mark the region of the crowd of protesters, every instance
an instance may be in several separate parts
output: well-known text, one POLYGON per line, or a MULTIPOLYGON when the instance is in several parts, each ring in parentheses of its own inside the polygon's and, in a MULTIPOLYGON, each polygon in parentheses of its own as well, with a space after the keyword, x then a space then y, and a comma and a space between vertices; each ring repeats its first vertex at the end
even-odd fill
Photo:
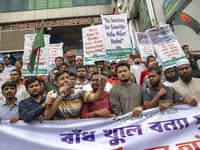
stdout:
POLYGON ((176 66, 164 69, 159 65, 155 57, 151 55, 147 57, 147 63, 143 64, 138 54, 128 56, 126 60, 114 61, 110 62, 102 60, 94 62, 94 65, 84 65, 84 61, 82 56, 76 56, 70 51, 66 51, 64 57, 59 57, 55 58, 55 68, 49 70, 48 75, 44 76, 22 76, 22 59, 17 60, 14 67, 10 65, 10 58, 6 56, 3 59, 4 63, 0 63, 0 73, 5 75, 6 82, 1 86, 3 96, 6 100, 0 103, 0 121, 9 120, 11 124, 18 120, 22 120, 27 123, 37 120, 41 122, 45 120, 66 120, 92 118, 106 117, 113 117, 114 121, 119 116, 132 111, 132 117, 136 117, 144 110, 159 107, 160 111, 164 110, 174 105, 188 104, 192 106, 197 106, 200 99, 200 72, 197 61, 200 57, 199 53, 190 53, 188 45, 184 45, 182 48, 187 58, 176 61, 176 66))

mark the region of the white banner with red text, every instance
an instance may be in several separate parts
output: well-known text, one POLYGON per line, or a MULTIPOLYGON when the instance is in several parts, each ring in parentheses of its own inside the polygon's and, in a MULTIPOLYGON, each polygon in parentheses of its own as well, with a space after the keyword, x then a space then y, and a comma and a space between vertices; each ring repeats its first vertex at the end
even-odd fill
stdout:
POLYGON ((193 149, 199 150, 200 146, 200 106, 196 107, 193 107, 189 105, 181 105, 177 106, 173 106, 164 111, 160 112, 158 108, 156 108, 144 111, 137 117, 131 119, 131 113, 118 117, 116 121, 113 121, 112 118, 103 118, 60 121, 44 121, 41 125, 38 120, 28 124, 21 121, 11 125, 8 121, 0 122, 0 131, 1 139, 0 141, 1 149, 11 150, 15 149, 26 150, 36 150, 40 149, 57 150, 154 150, 195 150, 193 149))
MULTIPOLYGON (((27 66, 29 62, 29 56, 31 52, 33 43, 35 38, 36 34, 27 34, 23 37, 25 38, 24 47, 23 62, 22 75, 26 76, 31 75, 35 75, 36 73, 37 68, 37 64, 38 54, 36 57, 34 69, 32 74, 27 68, 27 66)), ((39 62, 38 71, 38 75, 46 75, 48 74, 49 66, 49 51, 50 35, 44 34, 44 37, 45 47, 41 47, 40 52, 39 62)))
POLYGON ((60 44, 50 44, 49 47, 49 69, 57 68, 56 67, 55 62, 55 58, 61 56, 59 57, 63 57, 63 43, 58 43, 60 44))
POLYGON ((164 69, 169 68, 176 65, 176 61, 177 61, 186 57, 178 41, 170 28, 170 25, 168 24, 166 25, 164 25, 150 29, 149 29, 144 32, 148 35, 152 42, 155 49, 154 49, 157 55, 162 62, 164 69))

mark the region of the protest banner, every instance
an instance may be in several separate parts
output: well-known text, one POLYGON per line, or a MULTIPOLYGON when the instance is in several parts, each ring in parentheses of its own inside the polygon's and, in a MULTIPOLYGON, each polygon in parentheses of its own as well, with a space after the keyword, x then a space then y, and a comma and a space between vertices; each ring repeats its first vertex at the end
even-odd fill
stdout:
POLYGON ((132 25, 129 24, 129 30, 131 38, 131 41, 133 49, 139 50, 138 47, 137 39, 135 33, 136 35, 136 32, 132 25))
POLYGON ((154 49, 157 55, 162 62, 164 69, 169 68, 176 65, 176 61, 177 61, 180 59, 186 58, 186 57, 179 43, 173 33, 171 29, 170 30, 170 25, 166 24, 168 25, 164 25, 154 28, 150 29, 145 31, 150 38, 152 42, 155 49, 154 49))
POLYGON ((59 57, 63 57, 63 43, 58 43, 60 44, 50 44, 49 49, 49 69, 55 68, 56 67, 55 62, 55 58, 61 56, 59 57))
MULTIPOLYGON (((35 62, 35 66, 32 74, 27 68, 27 66, 29 62, 29 56, 31 52, 34 39, 36 35, 37 34, 28 34, 23 37, 25 37, 24 48, 23 62, 22 75, 35 75, 36 73, 36 71, 37 61, 35 62)), ((38 71, 38 75, 46 75, 48 74, 49 66, 49 45, 50 35, 44 35, 45 47, 42 47, 40 51, 39 66, 38 71)), ((37 56, 36 59, 37 60, 37 56)))
POLYGON ((142 61, 146 61, 148 56, 151 55, 155 56, 152 44, 148 36, 146 35, 148 34, 137 32, 136 31, 136 36, 140 52, 142 60, 142 61))
MULTIPOLYGON (((0 87, 5 83, 5 74, 4 73, 0 73, 0 87)), ((5 100, 5 98, 2 94, 2 89, 0 88, 0 102, 5 100)))
POLYGON ((130 40, 130 36, 128 30, 127 20, 127 16, 128 15, 124 14, 116 15, 101 15, 103 28, 104 40, 106 52, 106 55, 121 55, 130 53, 132 54, 133 52, 130 40))
POLYGON ((200 106, 194 107, 186 104, 182 105, 173 106, 161 112, 156 108, 143 111, 140 115, 134 118, 131 118, 131 112, 122 116, 120 116, 114 121, 110 118, 96 118, 61 121, 44 121, 41 125, 38 120, 31 123, 25 123, 22 121, 18 121, 14 124, 10 124, 9 121, 2 121, 0 124, 0 131, 1 139, 0 141, 1 149, 9 149, 32 150, 44 149, 53 150, 156 150, 184 150, 188 149, 190 150, 194 149, 196 150, 200 149, 200 137, 199 133, 200 127, 200 114, 199 112, 200 106))
POLYGON ((102 25, 97 25, 93 26, 82 28, 82 34, 83 44, 84 60, 84 64, 94 64, 94 61, 103 60, 105 60, 106 59, 104 45, 103 33, 102 29, 102 25))

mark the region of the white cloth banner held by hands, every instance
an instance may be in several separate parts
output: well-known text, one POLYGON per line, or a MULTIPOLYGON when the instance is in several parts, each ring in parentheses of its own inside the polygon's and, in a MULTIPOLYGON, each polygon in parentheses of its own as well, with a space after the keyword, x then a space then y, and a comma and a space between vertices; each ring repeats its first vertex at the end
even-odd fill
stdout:
POLYGON ((126 150, 152 150, 154 149, 165 150, 196 149, 196 150, 200 148, 200 111, 199 113, 200 106, 194 107, 187 105, 176 105, 178 106, 173 106, 164 111, 160 112, 158 108, 156 108, 144 111, 137 117, 131 119, 131 112, 122 116, 118 117, 116 121, 113 121, 112 118, 99 118, 85 119, 61 121, 44 121, 41 125, 38 120, 28 124, 18 120, 17 123, 11 124, 7 121, 2 121, 0 124, 0 131, 1 139, 0 141, 1 149, 11 150, 15 149, 26 150, 36 150, 40 149, 57 150, 115 150, 119 149, 126 150))

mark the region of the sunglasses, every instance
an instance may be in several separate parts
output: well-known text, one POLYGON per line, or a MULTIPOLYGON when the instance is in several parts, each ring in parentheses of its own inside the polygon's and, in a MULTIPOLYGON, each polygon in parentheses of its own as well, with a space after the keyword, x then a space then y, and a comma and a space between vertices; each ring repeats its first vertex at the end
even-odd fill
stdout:
POLYGON ((69 56, 66 58, 73 58, 73 56, 69 56))

